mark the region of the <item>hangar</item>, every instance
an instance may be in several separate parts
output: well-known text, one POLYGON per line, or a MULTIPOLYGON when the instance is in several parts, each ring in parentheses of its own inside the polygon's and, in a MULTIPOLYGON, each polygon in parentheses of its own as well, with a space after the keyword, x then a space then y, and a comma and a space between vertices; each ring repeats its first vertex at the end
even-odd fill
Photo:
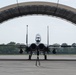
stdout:
POLYGON ((37 2, 25 2, 11 5, 1 8, 0 9, 0 23, 1 23, 8 20, 16 17, 28 15, 37 14, 47 15, 50 16, 48 15, 59 17, 66 20, 70 21, 75 24, 76 24, 76 9, 65 5, 55 3, 49 2, 41 2, 37 1, 39 2, 35 1, 37 2))

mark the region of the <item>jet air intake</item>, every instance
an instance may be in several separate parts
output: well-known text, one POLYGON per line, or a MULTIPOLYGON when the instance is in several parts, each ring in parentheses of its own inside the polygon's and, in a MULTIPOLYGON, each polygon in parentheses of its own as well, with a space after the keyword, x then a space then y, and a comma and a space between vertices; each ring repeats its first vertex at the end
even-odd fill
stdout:
POLYGON ((40 43, 38 47, 42 52, 45 48, 45 47, 43 43, 42 43, 41 44, 40 43))
POLYGON ((35 43, 32 43, 30 46, 31 51, 32 50, 36 50, 37 47, 35 43))

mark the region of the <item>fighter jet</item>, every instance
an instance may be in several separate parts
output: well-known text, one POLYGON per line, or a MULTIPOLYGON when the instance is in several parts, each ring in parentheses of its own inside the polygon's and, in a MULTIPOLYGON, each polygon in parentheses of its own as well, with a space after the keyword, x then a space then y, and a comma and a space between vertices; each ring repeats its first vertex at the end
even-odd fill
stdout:
MULTIPOLYGON (((56 48, 65 47, 76 47, 76 44, 75 46, 67 45, 58 45, 60 46, 49 45, 49 26, 47 26, 47 44, 41 43, 41 38, 40 34, 36 34, 35 41, 35 43, 28 44, 28 24, 26 27, 26 45, 24 44, 25 45, 20 44, 22 45, 16 45, 19 49, 19 53, 21 54, 25 51, 22 49, 26 49, 24 50, 29 54, 29 58, 27 59, 31 60, 31 58, 34 52, 36 53, 38 59, 39 59, 40 51, 44 56, 44 60, 47 60, 47 55, 50 51, 50 48, 52 48, 52 53, 55 54, 57 53, 56 48)), ((0 45, 1 46, 13 46, 11 45, 0 45)))
MULTIPOLYGON (((39 54, 41 51, 44 56, 44 59, 47 60, 47 54, 50 50, 49 49, 49 44, 48 42, 47 47, 45 44, 41 43, 41 38, 40 34, 36 34, 35 41, 36 42, 29 45, 28 44, 28 26, 27 24, 26 30, 27 34, 26 32, 26 47, 25 45, 26 50, 25 50, 28 54, 29 52, 29 59, 30 61, 34 51, 37 55, 38 57, 39 55, 39 54)), ((24 47, 20 46, 19 49, 20 47, 20 52, 18 52, 22 54, 23 52, 22 48, 24 47)), ((47 42, 50 40, 47 38, 48 39, 47 42)), ((48 33, 50 31, 46 32, 48 33)), ((48 29, 48 27, 46 28, 48 29)), ((49 38, 49 35, 48 36, 49 38)))

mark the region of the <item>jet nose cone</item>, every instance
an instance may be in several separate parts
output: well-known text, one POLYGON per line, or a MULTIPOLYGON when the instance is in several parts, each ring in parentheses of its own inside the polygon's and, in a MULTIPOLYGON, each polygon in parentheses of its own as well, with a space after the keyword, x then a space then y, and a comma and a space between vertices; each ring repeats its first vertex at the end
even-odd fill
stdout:
POLYGON ((38 42, 42 41, 41 40, 41 36, 38 34, 37 33, 35 41, 38 42))

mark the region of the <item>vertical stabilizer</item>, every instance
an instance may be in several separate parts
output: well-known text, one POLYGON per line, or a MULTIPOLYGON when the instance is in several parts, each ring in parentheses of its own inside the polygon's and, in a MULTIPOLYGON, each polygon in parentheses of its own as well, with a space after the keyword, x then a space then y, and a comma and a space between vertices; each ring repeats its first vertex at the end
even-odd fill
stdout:
POLYGON ((49 26, 47 26, 47 46, 49 46, 49 26))
POLYGON ((26 27, 26 46, 28 46, 28 24, 26 27))

